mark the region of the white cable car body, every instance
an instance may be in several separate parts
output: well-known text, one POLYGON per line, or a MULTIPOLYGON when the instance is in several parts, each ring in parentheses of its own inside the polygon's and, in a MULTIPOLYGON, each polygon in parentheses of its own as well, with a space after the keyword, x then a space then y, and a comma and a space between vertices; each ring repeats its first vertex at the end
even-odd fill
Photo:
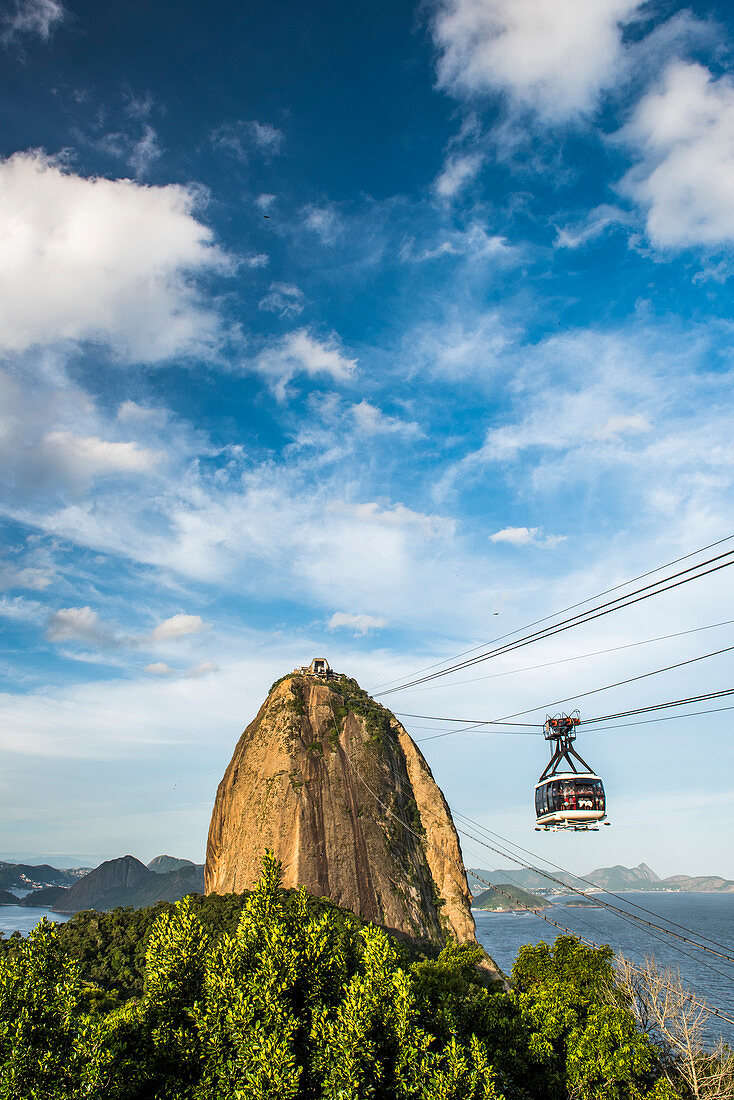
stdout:
POLYGON ((536 830, 550 830, 571 829, 577 831, 597 830, 606 817, 606 798, 602 779, 598 776, 571 746, 581 719, 577 711, 570 716, 564 714, 546 718, 544 737, 557 745, 551 749, 551 758, 535 787, 536 830), (576 761, 582 766, 580 770, 576 765, 576 761))
POLYGON ((598 829, 599 822, 604 821, 606 802, 602 779, 593 772, 558 772, 535 786, 535 805, 537 825, 546 829, 570 828, 579 830, 598 829))

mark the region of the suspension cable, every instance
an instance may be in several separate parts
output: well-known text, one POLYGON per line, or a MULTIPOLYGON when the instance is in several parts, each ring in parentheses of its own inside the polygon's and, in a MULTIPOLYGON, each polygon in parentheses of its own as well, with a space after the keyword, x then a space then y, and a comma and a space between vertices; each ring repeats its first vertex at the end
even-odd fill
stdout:
POLYGON ((565 631, 607 615, 673 589, 730 566, 734 565, 733 550, 728 550, 721 554, 600 605, 537 631, 531 634, 439 671, 375 693, 375 698, 412 687, 495 657, 509 653, 537 641, 547 639, 565 631), (711 565, 710 569, 702 570, 704 565, 711 565), (724 558, 730 559, 722 562, 724 558))
MULTIPOLYGON (((418 676, 450 661, 455 661, 468 654, 511 637, 549 620, 557 617, 577 608, 636 582, 706 551, 721 545, 734 538, 734 533, 730 535, 706 545, 653 569, 649 570, 626 581, 584 599, 507 633, 468 649, 450 658, 437 662, 419 670, 412 675, 418 676)), ((399 677, 380 685, 385 688, 400 681, 403 677, 399 677)))
POLYGON ((708 942, 727 951, 734 951, 732 947, 706 936, 626 898, 611 890, 601 887, 592 880, 582 875, 578 875, 538 854, 531 851, 477 822, 466 815, 457 811, 456 815, 478 830, 498 839, 505 845, 523 852, 534 860, 538 860, 573 878, 590 886, 597 890, 602 890, 607 895, 632 907, 666 922, 681 930, 708 942))

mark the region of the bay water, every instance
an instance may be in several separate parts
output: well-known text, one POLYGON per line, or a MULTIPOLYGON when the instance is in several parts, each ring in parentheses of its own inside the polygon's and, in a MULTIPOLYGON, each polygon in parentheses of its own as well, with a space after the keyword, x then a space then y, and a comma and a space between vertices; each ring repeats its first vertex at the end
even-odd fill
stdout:
MULTIPOLYGON (((678 970, 685 985, 695 995, 734 1019, 734 964, 600 907, 569 905, 555 897, 549 897, 553 905, 542 913, 576 934, 599 945, 607 944, 637 964, 652 956, 660 967, 678 970)), ((734 958, 734 893, 672 893, 635 891, 611 896, 605 894, 589 895, 590 902, 598 897, 641 918, 670 927, 672 922, 718 942, 707 945, 734 958), (657 916, 632 908, 633 903, 650 911, 657 916)), ((498 913, 474 910, 478 940, 507 975, 520 947, 541 942, 552 944, 563 932, 529 911, 498 913)), ((720 1036, 734 1047, 734 1026, 711 1016, 707 1028, 707 1040, 715 1040, 720 1036)), ((681 936, 691 935, 681 927, 671 928, 681 936)))

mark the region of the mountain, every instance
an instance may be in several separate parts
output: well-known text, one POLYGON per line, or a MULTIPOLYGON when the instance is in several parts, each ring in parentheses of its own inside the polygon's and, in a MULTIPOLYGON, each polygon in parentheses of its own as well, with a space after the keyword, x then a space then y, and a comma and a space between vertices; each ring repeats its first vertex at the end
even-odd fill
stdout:
POLYGON ((72 913, 87 909, 104 910, 127 906, 138 908, 152 905, 159 901, 176 901, 188 893, 203 893, 203 866, 193 865, 158 875, 130 854, 123 857, 105 862, 79 880, 58 899, 53 907, 53 912, 72 913))
POLYGON ((518 911, 528 909, 538 909, 547 907, 551 904, 542 897, 506 883, 498 883, 495 887, 486 889, 474 897, 472 905, 473 909, 496 911, 518 911))
POLYGON ((259 876, 264 849, 272 849, 282 862, 285 887, 303 885, 310 893, 328 898, 360 916, 410 940, 443 943, 448 933, 460 942, 476 943, 469 893, 457 834, 446 802, 418 748, 392 713, 371 699, 353 679, 332 673, 325 661, 323 674, 302 668, 275 683, 254 720, 246 727, 218 788, 209 831, 205 876, 207 893, 237 892, 253 886, 259 876))
POLYGON ((46 864, 38 865, 31 865, 0 862, 0 889, 9 890, 17 889, 26 890, 39 888, 54 885, 71 885, 76 879, 76 873, 72 871, 61 870, 46 864))
MULTIPOLYGON (((584 891, 595 888, 613 892, 641 890, 651 891, 722 892, 734 892, 734 882, 717 876, 698 876, 676 875, 661 879, 646 863, 641 863, 636 867, 630 868, 620 865, 592 870, 582 878, 569 873, 553 869, 549 872, 565 886, 584 891)), ((557 892, 563 887, 538 873, 518 867, 492 870, 470 869, 468 875, 470 888, 476 891, 487 887, 483 879, 493 882, 506 878, 530 891, 557 892)))
POLYGON ((19 904, 19 898, 6 890, 0 890, 0 906, 13 905, 19 904))
POLYGON ((148 869, 158 874, 164 874, 168 872, 185 868, 191 868, 196 865, 190 860, 172 857, 168 855, 159 855, 150 861, 147 865, 148 869))

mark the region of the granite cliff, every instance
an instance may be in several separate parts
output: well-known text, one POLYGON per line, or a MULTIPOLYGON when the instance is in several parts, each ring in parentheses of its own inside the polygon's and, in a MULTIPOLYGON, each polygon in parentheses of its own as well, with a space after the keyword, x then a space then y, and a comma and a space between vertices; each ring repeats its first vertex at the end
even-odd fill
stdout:
POLYGON ((395 717, 366 694, 354 680, 329 672, 315 673, 311 667, 278 680, 239 741, 217 792, 209 833, 205 871, 206 893, 240 892, 253 886, 259 876, 264 849, 272 849, 283 864, 285 887, 300 885, 412 941, 440 943, 450 936, 461 942, 476 943, 468 887, 457 834, 446 802, 418 748, 395 717))

